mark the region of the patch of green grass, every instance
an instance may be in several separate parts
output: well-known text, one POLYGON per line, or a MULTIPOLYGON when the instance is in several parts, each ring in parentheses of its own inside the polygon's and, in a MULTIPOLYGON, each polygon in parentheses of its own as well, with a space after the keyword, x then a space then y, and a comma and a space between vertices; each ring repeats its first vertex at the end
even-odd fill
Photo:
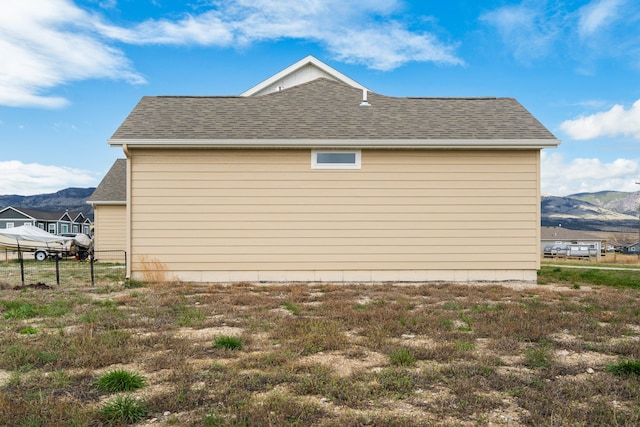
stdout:
POLYGON ((283 304, 285 309, 288 310, 291 314, 295 315, 299 315, 301 312, 301 311, 300 307, 295 304, 291 302, 286 302, 283 304))
POLYGON ((555 283, 559 282, 574 285, 592 285, 605 286, 619 288, 640 289, 640 271, 628 270, 611 270, 589 269, 563 268, 557 267, 542 266, 538 273, 538 283, 555 283))
POLYGON ((465 313, 461 313, 460 316, 460 320, 465 323, 457 329, 460 331, 465 332, 471 332, 472 330, 472 324, 473 322, 471 318, 465 313))
POLYGON ((34 335, 38 332, 36 328, 32 327, 27 327, 20 330, 19 333, 23 335, 34 335))
POLYGON ((406 348, 401 348, 391 352, 389 355, 389 360, 391 365, 398 366, 410 366, 414 365, 416 361, 416 357, 410 349, 406 348))
POLYGON ((615 375, 633 375, 640 376, 640 360, 629 360, 627 361, 623 361, 612 365, 608 365, 606 368, 607 371, 612 373, 615 375))
POLYGON ((243 345, 242 339, 238 337, 232 336, 219 336, 214 339, 214 347, 219 349, 234 350, 240 350, 243 345))
POLYGON ((99 410, 98 413, 102 419, 109 423, 133 424, 146 418, 147 414, 147 410, 144 404, 140 400, 128 395, 123 396, 118 396, 114 399, 105 403, 99 410))
POLYGON ((97 378, 95 385, 99 390, 112 393, 126 391, 134 391, 143 387, 146 383, 146 379, 141 375, 122 369, 110 371, 97 378))
POLYGON ((1 301, 0 304, 4 307, 5 311, 3 315, 3 319, 25 319, 35 317, 37 316, 37 312, 36 307, 32 304, 26 302, 18 301, 1 301))
POLYGON ((48 317, 60 317, 70 312, 73 303, 74 302, 62 299, 57 299, 46 305, 39 306, 29 302, 17 301, 1 301, 0 305, 4 306, 5 312, 2 316, 6 319, 26 319, 39 316, 48 317))

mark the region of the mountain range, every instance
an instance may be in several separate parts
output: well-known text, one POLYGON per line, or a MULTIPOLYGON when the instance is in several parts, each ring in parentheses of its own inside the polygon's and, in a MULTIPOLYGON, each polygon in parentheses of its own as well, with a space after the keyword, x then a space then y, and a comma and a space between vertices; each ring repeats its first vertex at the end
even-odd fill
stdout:
POLYGON ((541 202, 541 225, 546 226, 556 226, 561 225, 566 228, 587 231, 630 232, 638 231, 639 217, 640 192, 601 191, 592 193, 578 193, 563 197, 543 196, 541 202))
POLYGON ((33 195, 29 196, 13 195, 0 195, 0 209, 10 206, 17 208, 21 207, 34 209, 49 212, 63 212, 67 211, 81 212, 87 217, 93 217, 93 209, 86 201, 96 188, 67 188, 54 193, 33 195))
MULTIPOLYGON (((561 226, 570 229, 587 231, 634 232, 638 230, 639 224, 639 219, 640 192, 601 191, 592 193, 579 193, 561 197, 543 195, 541 202, 541 226, 561 226)), ((11 195, 0 195, 0 209, 8 206, 21 207, 53 212, 80 211, 86 215, 92 217, 92 208, 86 201, 96 188, 68 188, 54 193, 29 196, 11 195)))

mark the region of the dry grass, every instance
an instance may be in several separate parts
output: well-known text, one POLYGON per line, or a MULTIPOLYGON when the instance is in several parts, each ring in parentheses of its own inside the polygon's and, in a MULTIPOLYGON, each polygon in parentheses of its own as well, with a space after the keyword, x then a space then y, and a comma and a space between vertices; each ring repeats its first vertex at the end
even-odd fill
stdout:
POLYGON ((607 255, 601 256, 599 263, 595 257, 581 259, 575 257, 569 258, 560 257, 554 258, 542 258, 542 264, 568 264, 588 266, 603 265, 610 267, 620 266, 621 267, 640 268, 640 259, 638 255, 617 253, 615 252, 609 252, 605 254, 607 255))
POLYGON ((518 288, 496 285, 425 284, 421 285, 254 285, 250 284, 210 285, 175 283, 128 288, 122 286, 44 289, 0 290, 0 425, 100 425, 106 421, 104 408, 118 396, 96 388, 96 380, 106 373, 121 369, 145 377, 145 388, 125 394, 144 405, 147 422, 154 417, 153 425, 207 426, 266 425, 332 426, 497 425, 638 425, 640 421, 640 375, 614 373, 610 366, 640 359, 640 290, 582 285, 578 287, 549 285, 518 288), (232 348, 215 344, 222 338, 242 345, 232 348))

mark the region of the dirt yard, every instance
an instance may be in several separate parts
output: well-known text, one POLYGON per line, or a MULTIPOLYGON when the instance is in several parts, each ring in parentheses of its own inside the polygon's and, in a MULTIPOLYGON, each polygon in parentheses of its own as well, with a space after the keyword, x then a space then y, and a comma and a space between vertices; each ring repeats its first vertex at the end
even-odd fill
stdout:
POLYGON ((123 284, 97 288, 63 286, 51 288, 3 289, 0 294, 0 312, 4 319, 0 341, 0 425, 98 425, 107 422, 102 407, 124 393, 109 394, 95 389, 96 378, 119 368, 144 376, 146 386, 129 394, 145 408, 136 425, 365 426, 474 425, 640 425, 640 375, 614 370, 624 361, 640 361, 640 291, 600 287, 501 283, 396 285, 392 284, 308 285, 255 284, 202 285, 182 284, 127 286, 123 284), (218 345, 222 337, 238 345, 234 348, 218 345))

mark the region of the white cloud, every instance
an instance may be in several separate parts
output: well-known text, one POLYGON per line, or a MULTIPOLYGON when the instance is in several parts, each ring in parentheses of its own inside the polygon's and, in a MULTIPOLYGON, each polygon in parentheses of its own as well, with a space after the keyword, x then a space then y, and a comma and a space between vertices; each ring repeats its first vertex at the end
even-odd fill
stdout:
MULTIPOLYGON (((390 70, 410 61, 429 61, 445 64, 463 64, 455 54, 455 46, 446 44, 430 33, 412 31, 408 26, 393 18, 393 13, 401 8, 401 3, 393 0, 364 0, 356 2, 345 2, 341 0, 233 0, 212 2, 213 6, 199 14, 185 14, 178 20, 150 19, 128 28, 119 27, 78 7, 70 0, 1 0, 0 5, 0 106, 31 106, 53 108, 64 106, 68 100, 50 93, 53 88, 73 81, 89 79, 121 79, 135 84, 144 82, 123 52, 112 45, 117 42, 142 45, 149 44, 192 45, 235 47, 263 41, 272 41, 285 38, 309 40, 324 45, 338 60, 362 64, 374 69, 390 70)), ((113 8, 115 4, 113 0, 98 3, 103 7, 113 8)))
POLYGON ((618 159, 609 163, 604 163, 598 159, 579 158, 566 162, 562 155, 557 153, 550 154, 543 150, 541 160, 541 185, 542 193, 557 196, 562 196, 584 192, 609 191, 613 189, 620 191, 638 191, 638 187, 635 183, 640 175, 640 161, 630 159, 618 159))
POLYGON ((579 9, 572 8, 572 3, 559 0, 522 0, 519 4, 503 6, 482 15, 480 20, 496 30, 503 43, 517 60, 527 63, 553 55, 571 56, 581 64, 577 69, 579 73, 591 75, 592 61, 600 59, 625 58, 632 62, 637 61, 637 53, 640 48, 640 37, 637 31, 640 14, 640 7, 637 1, 621 0, 593 0, 579 9))
POLYGON ((560 128, 572 138, 578 140, 583 140, 592 139, 600 137, 629 136, 640 140, 640 100, 638 100, 627 110, 621 105, 614 105, 610 110, 579 117, 573 120, 568 120, 561 123, 560 128))
POLYGON ((363 64, 374 69, 389 70, 411 61, 427 61, 454 65, 464 63, 454 54, 455 47, 439 41, 434 35, 427 32, 414 32, 401 22, 392 18, 392 13, 401 6, 397 1, 372 0, 355 2, 345 2, 341 0, 278 0, 231 0, 226 2, 218 2, 216 8, 197 15, 187 15, 178 21, 158 20, 148 20, 130 29, 102 25, 99 30, 105 35, 124 42, 135 44, 194 44, 220 46, 241 46, 255 42, 276 40, 285 38, 310 40, 322 44, 341 61, 363 64))
POLYGON ((619 8, 627 1, 625 0, 598 0, 587 5, 580 9, 578 13, 579 14, 578 31, 581 36, 588 36, 592 35, 603 28, 613 23, 618 17, 619 8))
POLYGON ((1 0, 0 5, 0 51, 3 57, 0 63, 0 105, 15 106, 32 106, 53 108, 65 105, 67 101, 62 97, 46 94, 52 88, 72 81, 93 78, 123 79, 133 83, 143 82, 142 78, 133 71, 129 62, 122 52, 102 42, 95 32, 94 27, 98 22, 97 18, 79 9, 70 0, 1 0))
POLYGON ((561 29, 561 24, 549 16, 543 2, 524 2, 518 5, 511 5, 502 7, 482 15, 480 20, 496 28, 504 43, 512 50, 515 57, 522 61, 527 62, 531 59, 547 56, 561 29))
POLYGON ((19 161, 0 161, 0 174, 3 178, 0 182, 0 194, 7 195, 11 194, 24 195, 44 194, 58 191, 63 188, 74 187, 89 187, 96 186, 99 179, 99 174, 83 170, 73 168, 39 164, 35 163, 23 163, 19 161))

